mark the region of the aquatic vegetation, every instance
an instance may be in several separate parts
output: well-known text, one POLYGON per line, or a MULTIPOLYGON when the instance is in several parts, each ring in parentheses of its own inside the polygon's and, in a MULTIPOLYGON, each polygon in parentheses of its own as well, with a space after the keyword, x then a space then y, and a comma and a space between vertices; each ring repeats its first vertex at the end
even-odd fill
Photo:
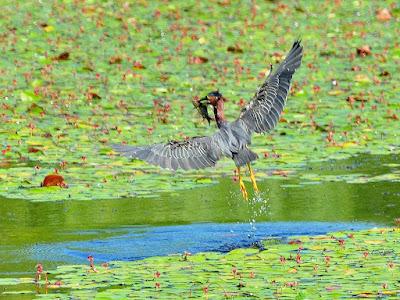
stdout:
POLYGON ((155 1, 143 1, 133 4, 118 2, 73 2, 48 4, 27 1, 14 5, 3 5, 0 14, 1 34, 0 43, 2 47, 0 104, 2 125, 0 131, 0 196, 39 201, 114 198, 136 195, 154 195, 160 192, 191 188, 205 183, 197 179, 200 175, 209 179, 207 185, 222 175, 232 174, 234 166, 228 161, 221 162, 217 170, 174 174, 172 183, 168 172, 117 156, 111 149, 110 143, 144 144, 206 134, 214 130, 198 116, 191 103, 194 98, 217 88, 228 98, 227 118, 237 118, 237 108, 252 96, 254 86, 269 72, 269 64, 281 62, 284 50, 300 35, 305 47, 304 63, 292 87, 290 100, 278 128, 266 136, 258 136, 253 141, 254 150, 263 158, 254 165, 259 177, 267 177, 272 170, 293 171, 306 161, 348 157, 357 153, 387 154, 399 151, 399 71, 400 50, 398 40, 399 7, 395 1, 346 1, 320 4, 312 1, 300 1, 290 4, 268 2, 172 2, 161 5, 155 1), (70 188, 39 188, 41 181, 56 167, 70 188))
POLYGON ((234 250, 224 254, 212 252, 192 254, 182 249, 180 254, 134 261, 103 261, 96 255, 83 254, 84 264, 53 267, 29 254, 29 246, 55 244, 66 241, 104 240, 114 234, 101 229, 136 224, 152 225, 201 222, 205 219, 220 222, 250 220, 250 227, 258 220, 269 220, 268 211, 274 213, 272 220, 343 220, 394 221, 397 227, 400 221, 395 204, 399 195, 396 184, 400 181, 400 165, 395 157, 400 151, 399 25, 400 7, 396 1, 334 1, 318 2, 301 0, 286 4, 275 1, 153 1, 21 1, 0 7, 0 43, 3 58, 0 62, 0 190, 2 221, 2 272, 0 280, 0 295, 5 297, 70 298, 191 298, 284 298, 289 299, 363 297, 399 298, 399 228, 392 228, 357 231, 336 232, 321 236, 294 236, 287 239, 268 239, 256 248, 234 250), (261 158, 254 166, 257 177, 273 179, 260 185, 269 197, 268 202, 243 204, 231 191, 230 180, 238 180, 230 160, 220 162, 217 169, 174 173, 118 156, 109 145, 123 143, 140 145, 208 134, 214 131, 193 107, 192 101, 215 89, 227 96, 226 117, 233 120, 268 72, 270 64, 278 65, 289 46, 300 37, 305 48, 304 62, 292 85, 290 98, 277 130, 254 138, 252 147, 261 158), (344 159, 364 153, 378 155, 379 170, 341 164, 344 159), (25 251, 22 261, 8 261, 17 250, 25 251), (191 189, 220 182, 220 186, 209 187, 196 194, 191 189), (179 199, 170 199, 176 190, 183 190, 179 199), (27 267, 31 270, 30 276, 19 276, 27 267), (95 205, 73 200, 98 200, 95 205), (157 203, 143 198, 159 196, 157 203), (341 186, 337 181, 350 183, 341 186))
POLYGON ((48 283, 44 278, 38 281, 36 294, 34 280, 25 278, 17 279, 0 279, 0 285, 5 288, 3 295, 18 293, 22 294, 29 293, 34 294, 39 298, 96 297, 100 298, 115 297, 135 297, 184 298, 207 296, 211 298, 258 297, 262 298, 305 299, 312 297, 332 298, 355 297, 361 298, 376 297, 398 298, 400 294, 400 284, 398 280, 400 273, 399 244, 400 232, 399 228, 383 228, 359 231, 334 232, 318 236, 294 236, 279 242, 265 241, 262 249, 236 249, 226 254, 214 253, 180 254, 163 257, 155 257, 133 262, 117 262, 95 266, 91 256, 90 265, 66 265, 49 272, 51 276, 48 283))

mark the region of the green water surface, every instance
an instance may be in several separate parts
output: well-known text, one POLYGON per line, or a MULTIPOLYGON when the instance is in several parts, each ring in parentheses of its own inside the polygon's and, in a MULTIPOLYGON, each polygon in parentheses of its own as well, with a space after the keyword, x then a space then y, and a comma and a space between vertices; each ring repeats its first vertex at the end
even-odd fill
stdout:
MULTIPOLYGON (((267 179, 258 184, 262 194, 248 203, 241 198, 237 183, 230 178, 221 178, 218 184, 174 193, 165 193, 160 197, 89 201, 30 202, 25 200, 1 199, 0 210, 0 233, 2 240, 0 251, 0 274, 31 274, 36 262, 34 258, 39 253, 24 253, 29 249, 35 249, 35 244, 48 244, 75 241, 99 240, 123 233, 126 227, 137 225, 155 226, 178 225, 206 222, 221 223, 248 222, 305 221, 344 222, 369 222, 390 225, 396 217, 400 217, 400 186, 397 180, 386 180, 348 183, 355 179, 375 178, 398 170, 398 155, 384 156, 372 156, 364 155, 345 160, 333 161, 309 165, 300 174, 289 179, 283 177, 267 179), (338 181, 327 181, 326 179, 337 178, 338 181)), ((61 256, 48 257, 47 266, 55 266, 64 262, 61 256)), ((246 184, 250 191, 250 182, 246 184)), ((197 239, 194 232, 192 238, 197 239)))

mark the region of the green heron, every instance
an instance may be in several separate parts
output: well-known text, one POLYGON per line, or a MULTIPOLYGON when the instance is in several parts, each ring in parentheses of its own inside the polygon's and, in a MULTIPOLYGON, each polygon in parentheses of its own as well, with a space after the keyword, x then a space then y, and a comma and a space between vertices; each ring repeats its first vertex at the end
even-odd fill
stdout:
POLYGON ((237 168, 240 189, 244 198, 248 200, 248 194, 242 179, 240 168, 247 165, 254 191, 258 192, 256 180, 250 163, 259 157, 247 147, 251 144, 251 137, 253 133, 263 133, 271 130, 276 126, 284 107, 290 87, 291 78, 296 69, 300 67, 303 54, 303 48, 300 41, 296 41, 288 54, 275 71, 271 70, 266 79, 256 92, 253 98, 242 110, 238 119, 232 122, 226 120, 224 114, 224 104, 226 100, 221 93, 217 91, 209 93, 206 97, 193 101, 201 114, 209 123, 212 119, 208 114, 207 106, 212 106, 216 123, 219 130, 211 136, 193 137, 183 141, 172 141, 165 143, 143 146, 113 145, 114 149, 125 156, 146 161, 151 164, 157 165, 163 168, 175 170, 180 168, 185 170, 206 168, 215 166, 217 161, 224 156, 233 159, 237 168))

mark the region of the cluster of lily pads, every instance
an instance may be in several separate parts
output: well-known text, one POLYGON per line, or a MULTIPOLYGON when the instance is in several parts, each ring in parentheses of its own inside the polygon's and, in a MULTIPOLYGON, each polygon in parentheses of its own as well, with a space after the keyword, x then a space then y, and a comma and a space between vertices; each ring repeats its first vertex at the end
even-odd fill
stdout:
POLYGON ((51 4, 27 1, 12 5, 3 5, 0 14, 0 41, 3 57, 0 67, 0 119, 0 196, 38 201, 97 199, 156 195, 160 192, 191 188, 200 184, 210 184, 222 176, 233 176, 234 164, 228 160, 221 161, 216 169, 186 173, 177 172, 171 180, 170 172, 116 155, 109 146, 113 143, 148 144, 194 136, 211 134, 217 129, 200 118, 191 103, 193 98, 218 89, 229 101, 226 105, 228 120, 236 118, 242 105, 251 97, 268 72, 270 63, 275 65, 281 61, 295 39, 301 36, 305 51, 303 64, 295 76, 285 112, 277 129, 269 134, 254 137, 252 148, 261 156, 255 165, 258 177, 287 176, 308 161, 342 158, 359 153, 387 154, 399 152, 399 76, 400 49, 397 37, 400 11, 397 1, 341 1, 321 3, 309 1, 297 1, 292 3, 233 1, 174 1, 162 4, 156 1, 122 2, 55 2, 51 4), (56 173, 55 168, 68 188, 40 187, 46 176, 56 173))
POLYGON ((30 278, 0 279, 0 285, 5 290, 2 295, 23 294, 31 294, 39 298, 62 299, 95 297, 99 299, 120 298, 157 298, 168 299, 208 297, 212 299, 235 298, 260 298, 303 299, 317 298, 330 299, 355 297, 360 298, 377 298, 381 297, 397 299, 400 295, 400 284, 398 280, 400 273, 399 244, 400 232, 399 228, 384 228, 370 230, 337 232, 316 236, 294 236, 285 240, 271 239, 263 241, 262 246, 257 248, 237 249, 225 254, 211 252, 194 254, 186 253, 162 257, 156 257, 130 262, 115 262, 96 264, 95 258, 89 256, 87 265, 66 265, 50 271, 40 269, 41 279, 35 281, 34 277, 30 278))
MULTIPOLYGON (((193 98, 218 89, 227 99, 226 116, 233 121, 269 71, 269 64, 279 64, 295 39, 301 36, 305 51, 303 65, 295 75, 287 106, 276 130, 266 135, 254 136, 252 148, 261 156, 255 164, 257 178, 296 176, 296 172, 310 162, 346 158, 360 153, 387 154, 399 153, 400 106, 399 69, 400 62, 399 29, 400 7, 396 1, 342 1, 326 2, 302 0, 290 3, 270 1, 151 1, 89 1, 51 2, 25 1, 2 6, 0 12, 0 44, 3 58, 0 63, 0 196, 38 201, 110 199, 137 196, 150 196, 215 182, 222 176, 235 177, 233 162, 223 159, 214 170, 170 173, 138 161, 131 161, 112 152, 111 143, 147 144, 213 133, 216 129, 200 118, 191 103, 193 98)), ((87 265, 66 265, 50 271, 40 265, 30 278, 0 278, 1 296, 26 295, 42 298, 129 297, 170 299, 197 297, 221 298, 244 297, 303 299, 314 297, 332 298, 353 297, 399 297, 399 229, 378 229, 369 231, 332 233, 325 236, 293 237, 286 241, 266 240, 262 249, 237 249, 227 254, 205 253, 155 257, 133 262, 113 262, 97 265, 93 256, 87 265)), ((300 184, 342 180, 349 182, 400 181, 399 164, 391 164, 386 174, 350 174, 324 175, 303 171, 299 177, 300 184)))

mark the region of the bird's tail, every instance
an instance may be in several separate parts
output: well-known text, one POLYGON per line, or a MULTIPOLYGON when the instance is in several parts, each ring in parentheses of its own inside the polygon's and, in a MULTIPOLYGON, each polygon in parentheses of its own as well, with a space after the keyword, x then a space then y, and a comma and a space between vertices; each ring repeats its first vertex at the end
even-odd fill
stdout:
POLYGON ((255 160, 258 159, 258 155, 249 149, 248 148, 244 148, 237 153, 233 155, 233 159, 237 167, 243 166, 250 162, 255 160))

